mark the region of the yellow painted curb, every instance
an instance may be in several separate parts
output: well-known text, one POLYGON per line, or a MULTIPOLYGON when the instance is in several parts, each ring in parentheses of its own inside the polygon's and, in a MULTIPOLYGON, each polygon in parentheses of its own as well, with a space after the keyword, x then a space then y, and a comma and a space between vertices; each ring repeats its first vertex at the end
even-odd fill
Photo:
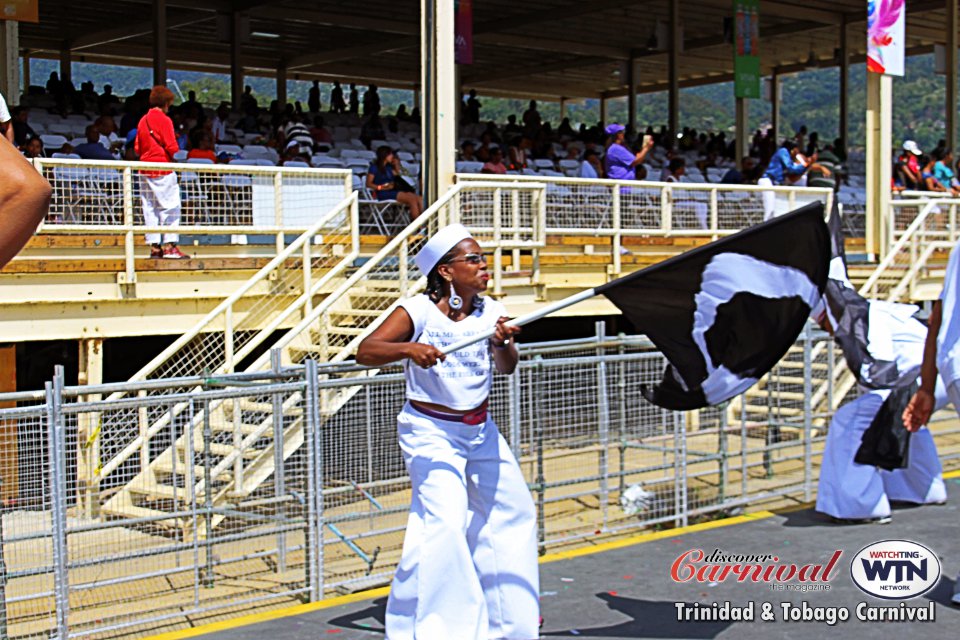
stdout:
POLYGON ((142 640, 176 640, 194 637, 250 625, 276 619, 284 618, 333 607, 354 602, 372 599, 389 594, 389 587, 381 587, 374 589, 347 595, 330 598, 317 602, 252 614, 228 620, 212 623, 192 628, 169 632, 147 637, 142 640))
MULTIPOLYGON (((147 637, 142 640, 179 640, 251 625, 263 622, 297 615, 388 595, 390 587, 381 587, 376 589, 325 599, 318 602, 258 613, 187 629, 169 632, 147 637)), ((754 513, 672 529, 644 534, 573 550, 546 555, 540 558, 541 564, 570 559, 672 537, 760 520, 774 516, 772 511, 759 511, 754 513)))

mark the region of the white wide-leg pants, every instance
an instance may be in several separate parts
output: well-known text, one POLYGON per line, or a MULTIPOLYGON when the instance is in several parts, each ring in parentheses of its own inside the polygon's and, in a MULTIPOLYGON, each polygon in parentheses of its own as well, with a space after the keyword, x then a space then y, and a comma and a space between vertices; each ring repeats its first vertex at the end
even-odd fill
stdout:
MULTIPOLYGON (((761 196, 764 213, 764 221, 772 219, 774 216, 776 196, 776 192, 771 190, 765 190, 761 192, 761 196)), ((757 180, 757 185, 761 187, 766 186, 774 186, 770 178, 762 177, 757 180)))
POLYGON ((489 415, 484 424, 474 426, 435 419, 420 413, 407 403, 398 417, 399 441, 412 484, 412 502, 401 559, 393 581, 386 611, 386 637, 390 640, 530 640, 539 637, 539 588, 536 514, 532 498, 514 456, 489 415))
MULTIPOLYGON (((149 227, 161 226, 175 228, 179 226, 181 215, 181 197, 176 174, 172 172, 166 175, 154 177, 141 176, 141 201, 145 225, 149 227)), ((161 244, 161 233, 146 233, 146 240, 147 244, 161 244)), ((176 243, 179 239, 179 234, 175 233, 163 233, 162 242, 176 243)))
MULTIPOLYGON (((890 471, 854 462, 854 457, 861 444, 862 435, 870 425, 889 393, 885 391, 870 391, 839 409, 835 414, 830 425, 823 455, 816 506, 816 510, 838 518, 862 519, 890 516, 890 500, 924 504, 946 501, 946 490, 941 474, 941 467, 932 435, 925 426, 911 436, 908 467, 890 471)), ((942 407, 946 400, 942 386, 937 389, 937 404, 942 407)))

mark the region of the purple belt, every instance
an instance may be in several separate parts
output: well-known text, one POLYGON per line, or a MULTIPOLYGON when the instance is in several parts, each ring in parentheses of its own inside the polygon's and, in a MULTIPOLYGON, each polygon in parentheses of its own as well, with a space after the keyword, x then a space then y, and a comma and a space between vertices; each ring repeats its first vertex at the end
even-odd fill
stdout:
POLYGON ((461 422, 470 425, 476 425, 484 423, 487 417, 487 407, 479 408, 464 414, 451 414, 433 410, 419 405, 415 405, 411 403, 411 407, 424 415, 437 419, 454 422, 461 422))

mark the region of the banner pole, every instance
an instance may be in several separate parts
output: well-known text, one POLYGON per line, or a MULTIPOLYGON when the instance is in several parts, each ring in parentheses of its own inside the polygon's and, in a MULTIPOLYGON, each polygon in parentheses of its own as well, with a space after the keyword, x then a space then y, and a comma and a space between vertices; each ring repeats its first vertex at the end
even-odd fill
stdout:
MULTIPOLYGON (((540 319, 555 312, 597 295, 595 289, 588 289, 543 307, 537 310, 509 321, 505 324, 509 326, 523 326, 540 319)), ((496 328, 492 328, 480 334, 475 335, 440 349, 445 354, 452 353, 493 336, 496 328)))

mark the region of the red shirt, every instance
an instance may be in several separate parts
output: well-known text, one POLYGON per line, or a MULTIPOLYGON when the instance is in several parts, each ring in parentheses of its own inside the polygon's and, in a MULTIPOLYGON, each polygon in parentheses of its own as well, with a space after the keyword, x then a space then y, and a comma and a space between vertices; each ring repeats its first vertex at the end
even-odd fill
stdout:
POLYGON ((216 155, 210 150, 193 149, 189 151, 187 158, 190 159, 196 158, 205 159, 210 159, 213 163, 217 161, 216 155))
POLYGON ((173 162, 173 156, 179 149, 174 132, 172 120, 157 106, 149 110, 140 121, 137 128, 137 134, 135 142, 135 149, 142 162, 173 162))

